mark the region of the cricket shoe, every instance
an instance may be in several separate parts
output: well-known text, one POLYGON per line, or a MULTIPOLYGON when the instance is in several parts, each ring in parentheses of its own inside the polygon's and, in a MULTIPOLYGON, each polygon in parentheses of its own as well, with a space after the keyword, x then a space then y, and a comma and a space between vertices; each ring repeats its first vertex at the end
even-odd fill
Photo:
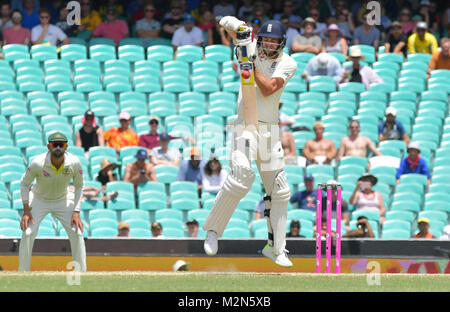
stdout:
POLYGON ((284 267, 288 267, 288 268, 293 266, 292 262, 288 259, 287 255, 288 251, 284 250, 281 254, 276 255, 273 251, 273 247, 268 244, 266 244, 266 245, 262 251, 262 254, 267 257, 271 259, 278 265, 284 267))
POLYGON ((210 230, 210 231, 207 232, 207 235, 204 244, 204 248, 205 252, 208 256, 212 256, 216 255, 218 248, 218 236, 216 232, 210 230))

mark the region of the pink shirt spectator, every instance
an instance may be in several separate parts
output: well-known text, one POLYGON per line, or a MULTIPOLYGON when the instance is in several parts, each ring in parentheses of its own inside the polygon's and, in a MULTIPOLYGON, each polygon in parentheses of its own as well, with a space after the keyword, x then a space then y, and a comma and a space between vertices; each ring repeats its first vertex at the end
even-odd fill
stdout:
POLYGON ((4 41, 8 44, 24 44, 26 38, 31 39, 31 34, 29 29, 27 28, 23 28, 23 27, 16 31, 13 27, 9 27, 11 28, 8 28, 3 31, 3 35, 4 41))
POLYGON ((116 20, 112 22, 103 22, 94 30, 93 35, 97 37, 105 37, 113 39, 117 45, 122 38, 129 33, 128 27, 125 21, 121 20, 116 20))

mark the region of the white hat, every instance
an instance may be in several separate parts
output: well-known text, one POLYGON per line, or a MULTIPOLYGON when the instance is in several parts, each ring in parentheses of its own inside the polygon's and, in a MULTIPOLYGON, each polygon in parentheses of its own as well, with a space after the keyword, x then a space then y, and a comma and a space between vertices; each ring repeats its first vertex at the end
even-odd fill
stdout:
POLYGON ((419 29, 428 29, 427 23, 423 21, 419 21, 421 22, 418 22, 416 26, 418 30, 419 29))
POLYGON ((317 57, 318 64, 318 68, 325 69, 323 68, 327 68, 329 61, 329 57, 327 53, 320 53, 317 57))
POLYGON ((182 260, 177 260, 173 266, 173 270, 174 272, 181 271, 188 271, 188 269, 190 265, 190 263, 188 263, 182 260))
POLYGON ((407 150, 412 149, 410 148, 418 150, 420 154, 420 152, 419 143, 417 142, 412 142, 412 140, 408 146, 407 150))
POLYGON ((395 117, 397 113, 397 110, 393 107, 388 107, 385 112, 385 114, 386 116, 390 114, 394 116, 395 117))

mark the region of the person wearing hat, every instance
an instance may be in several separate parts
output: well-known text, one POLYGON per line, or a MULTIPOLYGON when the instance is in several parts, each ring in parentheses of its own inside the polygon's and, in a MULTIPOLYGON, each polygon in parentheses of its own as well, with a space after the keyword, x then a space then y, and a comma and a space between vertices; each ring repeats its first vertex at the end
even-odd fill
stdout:
POLYGON ((308 62, 305 71, 301 76, 309 81, 310 81, 312 77, 319 76, 328 76, 333 78, 337 86, 343 77, 344 71, 342 66, 338 59, 332 55, 325 52, 323 52, 311 58, 308 62))
POLYGON ((139 184, 145 183, 149 181, 157 181, 155 169, 153 165, 148 161, 148 155, 145 149, 142 149, 137 151, 136 158, 136 162, 128 163, 125 168, 125 172, 123 180, 126 182, 130 182, 134 184, 135 190, 136 191, 139 184))
POLYGON ((402 31, 402 24, 398 21, 394 21, 390 26, 388 36, 384 44, 385 49, 385 53, 391 53, 402 54, 406 58, 407 37, 402 31))
POLYGON ((163 230, 163 227, 160 222, 153 222, 151 225, 151 229, 152 235, 153 237, 162 238, 163 238, 162 234, 163 230))
POLYGON ((169 148, 169 144, 172 137, 166 133, 161 133, 159 137, 161 147, 157 149, 153 149, 150 154, 150 158, 151 162, 154 166, 161 165, 165 165, 178 166, 182 157, 178 148, 169 148))
POLYGON ((304 238, 305 236, 300 234, 301 224, 299 220, 295 219, 291 221, 290 226, 290 230, 286 235, 286 237, 291 237, 304 238))
POLYGON ((307 17, 302 23, 303 28, 304 30, 303 34, 299 34, 293 38, 292 45, 292 52, 307 52, 317 54, 321 53, 322 45, 322 40, 319 35, 315 34, 314 33, 316 26, 316 21, 311 17, 307 17))
POLYGON ((353 192, 350 198, 350 204, 356 206, 356 210, 361 211, 377 211, 380 215, 380 225, 384 222, 385 218, 384 215, 386 210, 383 198, 381 193, 372 189, 376 184, 378 180, 374 175, 368 173, 363 175, 358 179, 353 192))
POLYGON ((344 37, 342 32, 336 24, 330 24, 324 34, 325 35, 322 46, 322 52, 329 52, 341 53, 346 56, 348 52, 348 46, 347 41, 344 37))
POLYGON ((119 115, 120 127, 115 127, 111 128, 104 132, 104 139, 107 147, 112 147, 116 150, 117 154, 121 154, 120 153, 121 148, 128 146, 138 146, 139 140, 137 133, 130 128, 131 118, 130 114, 127 112, 121 112, 119 115))
POLYGON ((180 181, 185 181, 196 182, 200 192, 202 184, 203 170, 208 160, 201 159, 201 150, 195 146, 190 149, 190 159, 182 160, 180 166, 178 173, 177 180, 180 181))
POLYGON ((313 175, 308 174, 304 176, 304 182, 305 190, 296 192, 292 195, 290 199, 290 203, 296 205, 298 209, 304 209, 309 210, 314 212, 316 211, 317 197, 317 191, 315 187, 313 175))
POLYGON ((130 228, 129 223, 125 221, 120 221, 118 227, 118 234, 117 234, 113 237, 130 237, 129 232, 130 232, 130 228))
POLYGON ((333 141, 324 137, 323 138, 324 128, 324 124, 319 121, 314 123, 313 128, 315 134, 315 138, 311 139, 306 142, 302 152, 304 157, 307 159, 307 164, 330 164, 337 154, 337 149, 333 141))
POLYGON ((87 110, 81 120, 82 126, 76 133, 75 145, 79 147, 83 147, 85 152, 85 157, 89 160, 89 148, 96 146, 104 146, 103 128, 98 125, 95 116, 94 112, 91 110, 87 110))
POLYGON ((438 49, 438 43, 436 37, 431 33, 427 31, 428 27, 427 23, 423 21, 419 21, 416 26, 416 32, 410 35, 408 39, 408 50, 409 54, 420 53, 424 53, 431 54, 435 53, 438 49))
POLYGON ((111 182, 116 181, 118 180, 117 175, 114 171, 118 166, 117 164, 110 161, 110 160, 106 158, 101 161, 100 165, 100 169, 96 178, 96 180, 102 184, 102 187, 105 191, 107 183, 111 182))
POLYGON ((418 226, 419 232, 411 237, 414 238, 432 239, 436 239, 437 237, 429 231, 430 223, 429 219, 425 217, 421 217, 423 218, 419 218, 417 222, 418 226))
POLYGON ((429 78, 433 70, 443 69, 450 70, 450 39, 446 37, 443 37, 440 41, 440 43, 441 49, 433 53, 433 54, 429 63, 427 71, 427 78, 429 78))
POLYGON ((19 249, 19 271, 29 271, 34 240, 38 232, 39 224, 49 212, 62 224, 68 235, 71 245, 73 260, 78 262, 81 271, 86 271, 86 254, 83 236, 83 224, 80 217, 80 213, 83 184, 83 170, 80 160, 75 156, 67 152, 68 140, 62 132, 55 132, 48 137, 48 152, 38 155, 27 168, 20 182, 20 191, 23 204, 23 214, 20 224, 23 233, 19 249), (74 193, 72 198, 69 193, 68 188, 73 179, 74 193), (34 180, 35 182, 30 195, 30 187, 34 180))
POLYGON ((109 6, 106 11, 106 20, 96 27, 91 36, 94 37, 103 37, 113 39, 117 47, 119 44, 121 39, 129 37, 129 31, 127 23, 123 20, 117 18, 118 16, 117 8, 113 6, 109 6))
POLYGON ((188 45, 194 45, 202 47, 204 42, 204 38, 202 30, 195 25, 195 21, 191 14, 186 14, 184 18, 184 22, 183 27, 178 28, 174 33, 172 39, 172 46, 174 50, 174 60, 176 60, 176 54, 178 47, 188 45))
POLYGON ((161 23, 162 26, 161 37, 167 39, 171 40, 176 30, 182 27, 184 23, 183 8, 181 1, 176 0, 171 2, 170 7, 170 11, 164 15, 164 17, 161 23))
POLYGON ((386 119, 379 124, 378 129, 378 137, 380 142, 387 140, 403 140, 406 146, 408 146, 410 139, 408 134, 405 130, 401 122, 396 120, 397 110, 391 106, 386 109, 385 113, 386 119))
POLYGON ((367 91, 370 85, 376 83, 384 83, 383 79, 369 66, 364 65, 359 62, 365 59, 365 57, 362 53, 360 47, 353 47, 350 51, 350 55, 346 58, 352 61, 352 67, 346 67, 342 76, 341 83, 350 82, 356 82, 363 83, 367 91))
POLYGON ((369 24, 369 20, 368 16, 370 12, 368 10, 363 13, 362 20, 362 25, 355 28, 353 36, 353 45, 369 45, 374 47, 375 51, 377 51, 380 43, 381 34, 377 27, 371 24, 369 24))
POLYGON ((426 176, 428 185, 430 184, 430 175, 428 167, 426 160, 420 157, 420 150, 418 142, 411 141, 407 148, 408 157, 404 157, 401 161, 398 169, 396 174, 397 184, 401 183, 400 182, 400 177, 404 174, 414 173, 418 174, 422 174, 426 176))
POLYGON ((198 234, 199 226, 199 225, 198 221, 194 219, 191 219, 187 221, 186 224, 188 231, 188 237, 196 238, 198 234))

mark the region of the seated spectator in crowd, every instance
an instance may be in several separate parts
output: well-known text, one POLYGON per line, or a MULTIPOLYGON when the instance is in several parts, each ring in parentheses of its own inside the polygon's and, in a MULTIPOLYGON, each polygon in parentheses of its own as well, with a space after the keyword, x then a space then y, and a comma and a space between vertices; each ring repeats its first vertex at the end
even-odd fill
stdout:
POLYGON ((161 148, 153 149, 150 155, 151 159, 151 163, 155 166, 160 165, 165 165, 178 166, 180 162, 181 155, 178 149, 173 148, 169 148, 169 144, 171 137, 166 133, 161 133, 160 136, 160 140, 161 148))
POLYGON ((31 38, 31 33, 29 29, 22 27, 21 23, 22 21, 22 13, 17 10, 12 12, 12 18, 13 26, 8 28, 3 31, 3 45, 12 44, 20 44, 29 45, 31 38))
POLYGON ((322 46, 322 52, 330 52, 341 53, 347 55, 348 51, 348 47, 347 42, 338 26, 336 24, 332 24, 328 26, 328 29, 324 33, 324 38, 322 46))
POLYGON ((129 24, 134 24, 139 20, 145 17, 145 5, 150 3, 150 1, 144 0, 133 0, 135 1, 131 1, 127 2, 126 10, 126 14, 128 21, 129 24))
POLYGON ((377 53, 380 42, 380 37, 381 35, 379 30, 374 26, 369 24, 367 17, 368 13, 369 12, 365 12, 363 16, 362 25, 356 27, 353 36, 353 44, 356 45, 362 44, 363 45, 369 45, 374 47, 376 52, 377 53))
POLYGON ((117 154, 120 154, 120 149, 127 146, 137 146, 139 142, 138 134, 129 127, 131 120, 131 115, 127 112, 123 112, 119 114, 120 128, 115 127, 111 128, 104 132, 104 139, 106 143, 106 146, 115 148, 117 154))
POLYGON ((418 222, 418 226, 419 232, 412 237, 413 238, 435 239, 437 238, 435 235, 430 232, 429 231, 429 219, 425 217, 421 217, 423 218, 419 218, 418 222))
POLYGON ((188 237, 192 237, 194 238, 198 237, 199 224, 197 220, 193 219, 191 219, 187 221, 186 224, 188 231, 188 237))
POLYGON ((364 216, 359 216, 357 219, 357 229, 346 233, 342 236, 345 238, 375 238, 375 236, 369 222, 368 218, 364 216))
POLYGON ((313 34, 316 27, 316 21, 311 17, 307 17, 303 22, 303 27, 304 31, 303 34, 300 34, 293 38, 292 43, 292 52, 307 52, 317 54, 321 53, 322 45, 322 41, 319 35, 313 34))
MULTIPOLYGON (((237 17, 239 19, 248 22, 251 15, 253 11, 253 7, 252 0, 242 0, 242 6, 238 8, 237 17)), ((203 2, 202 0, 201 4, 203 2)))
POLYGON ((353 36, 352 35, 354 31, 355 27, 353 20, 353 16, 351 12, 346 8, 342 8, 342 9, 336 12, 337 24, 342 33, 343 37, 348 41, 347 43, 352 41, 353 36))
POLYGON ((352 62, 352 67, 344 69, 344 73, 342 77, 341 83, 348 82, 360 82, 364 84, 367 91, 370 85, 370 84, 377 83, 382 83, 383 79, 377 75, 373 69, 369 66, 361 65, 359 60, 363 60, 366 58, 362 54, 360 48, 353 48, 350 53, 350 57, 349 58, 352 62))
POLYGON ((229 1, 225 0, 219 0, 213 7, 213 12, 214 16, 235 16, 236 12, 234 5, 229 3, 229 1))
POLYGON ((198 28, 200 28, 205 39, 206 39, 205 44, 206 45, 212 45, 216 43, 214 42, 220 42, 218 38, 214 39, 216 32, 216 26, 215 19, 211 11, 206 11, 205 13, 204 11, 202 18, 202 22, 198 23, 198 28))
POLYGON ((124 16, 124 8, 120 2, 119 0, 106 0, 108 1, 103 1, 103 4, 99 7, 99 11, 100 15, 104 18, 107 18, 108 12, 111 8, 114 8, 115 12, 117 12, 117 16, 124 16))
POLYGON ((385 49, 385 53, 393 53, 402 54, 406 58, 407 39, 406 35, 402 33, 402 27, 400 22, 396 21, 394 21, 391 25, 387 39, 384 44, 385 49))
POLYGON ((136 22, 136 33, 138 37, 142 38, 146 46, 150 41, 150 40, 154 38, 158 38, 160 34, 161 26, 160 22, 154 19, 155 12, 155 8, 153 4, 150 3, 145 5, 144 11, 146 16, 142 19, 141 19, 136 22))
POLYGON ((118 227, 118 234, 113 237, 130 237, 129 232, 130 232, 130 228, 128 222, 124 221, 120 221, 118 227))
POLYGON ((162 238, 163 238, 162 234, 163 230, 161 223, 157 222, 153 222, 151 226, 151 230, 153 237, 162 238))
POLYGON ((337 154, 337 149, 333 141, 329 139, 323 137, 324 130, 324 126, 322 122, 315 122, 313 126, 314 131, 316 136, 315 139, 308 140, 305 145, 303 149, 303 155, 307 160, 307 164, 330 164, 337 154))
POLYGON ((87 110, 81 120, 83 126, 76 133, 76 140, 75 145, 79 147, 83 147, 85 152, 85 157, 89 160, 89 148, 96 146, 104 146, 104 140, 103 131, 102 127, 98 126, 97 123, 94 112, 91 110, 87 110))
POLYGON ((182 7, 181 3, 178 1, 173 1, 171 2, 170 11, 171 15, 170 18, 166 18, 161 22, 162 26, 161 38, 162 37, 168 39, 172 39, 173 36, 175 32, 178 28, 183 27, 184 21, 184 19, 182 7))
POLYGON ((8 28, 12 27, 13 26, 13 22, 11 18, 11 6, 9 2, 5 2, 1 4, 0 9, 0 31, 3 32, 8 28))
POLYGON ((92 10, 92 5, 91 0, 81 0, 81 14, 80 25, 78 25, 78 31, 93 31, 102 23, 102 19, 99 12, 96 10, 92 10))
POLYGON ((298 15, 294 14, 294 6, 292 1, 288 0, 284 2, 283 8, 283 12, 274 14, 273 19, 277 20, 281 20, 281 17, 284 16, 288 18, 288 27, 295 29, 300 29, 301 25, 302 18, 298 15))
POLYGON ((201 153, 199 147, 192 147, 190 153, 190 160, 182 160, 178 173, 177 181, 185 181, 196 182, 200 190, 202 183, 202 173, 207 161, 201 159, 201 153))
POLYGON ((294 237, 303 238, 306 236, 300 235, 301 224, 299 220, 295 219, 291 221, 290 226, 290 230, 286 235, 286 237, 294 237))
POLYGON ((314 177, 308 174, 304 176, 304 180, 305 190, 303 191, 298 191, 294 193, 290 199, 290 203, 297 204, 298 209, 304 209, 316 212, 317 204, 317 191, 314 184, 314 177))
POLYGON ((61 29, 68 37, 72 37, 74 34, 75 29, 75 25, 69 25, 67 21, 69 11, 65 5, 64 5, 60 7, 58 19, 56 20, 55 25, 61 29))
POLYGON ((430 2, 429 0, 421 0, 419 4, 418 13, 422 16, 424 21, 429 25, 430 32, 434 33, 439 34, 440 21, 441 17, 441 13, 437 13, 436 11, 437 9, 437 5, 435 1, 430 2))
POLYGON ((427 31, 428 27, 426 22, 421 21, 417 23, 416 32, 408 37, 408 51, 410 54, 417 53, 425 53, 432 54, 436 52, 438 48, 438 43, 436 37, 432 34, 427 31))
POLYGON ((107 183, 117 181, 118 179, 117 174, 113 171, 119 166, 115 163, 113 163, 109 160, 105 158, 101 161, 100 168, 99 172, 96 178, 96 181, 100 182, 102 185, 103 190, 106 190, 106 187, 107 183))
MULTIPOLYGON (((12 11, 17 10, 22 11, 24 8, 24 1, 22 0, 13 0, 9 1, 11 4, 11 9, 12 11)), ((40 8, 40 0, 34 0, 34 7, 38 9, 40 8)))
POLYGON ((39 17, 41 24, 36 26, 32 28, 31 33, 31 40, 33 45, 38 44, 49 44, 55 46, 59 46, 59 44, 65 45, 70 43, 70 39, 68 37, 60 28, 55 25, 49 23, 50 19, 50 11, 46 8, 41 8, 39 11, 39 17))
POLYGON ((150 181, 157 181, 155 169, 151 163, 146 161, 148 158, 148 153, 143 149, 137 152, 136 156, 137 160, 134 162, 126 164, 125 172, 123 180, 126 182, 130 182, 134 184, 136 191, 138 185, 150 181))
POLYGON ((258 20, 261 21, 261 24, 269 20, 269 17, 265 14, 265 10, 263 5, 261 4, 263 3, 254 3, 254 8, 252 14, 249 18, 250 21, 258 20))
POLYGON ((107 11, 106 20, 96 27, 92 34, 92 37, 103 37, 113 39, 117 47, 121 39, 129 37, 129 31, 128 26, 126 22, 117 18, 118 15, 115 7, 109 7, 107 11))
POLYGON ((22 19, 22 26, 29 29, 30 30, 41 23, 40 21, 39 14, 40 16, 39 10, 39 6, 36 6, 34 1, 32 0, 23 0, 22 19))
POLYGON ((429 78, 432 70, 444 69, 449 70, 450 70, 450 57, 449 53, 450 49, 450 39, 446 37, 445 37, 441 39, 441 50, 434 52, 430 60, 427 71, 427 78, 429 78))
POLYGON ((401 122, 396 120, 397 110, 393 107, 388 107, 385 112, 386 120, 381 122, 378 128, 378 132, 379 142, 387 140, 403 140, 408 147, 410 139, 401 122))
POLYGON ((400 183, 400 179, 401 175, 406 174, 413 173, 426 175, 428 184, 429 186, 430 182, 430 175, 426 160, 420 157, 420 150, 418 142, 410 142, 407 149, 408 157, 402 159, 396 175, 397 180, 397 184, 400 183))
POLYGON ((286 46, 291 53, 292 51, 292 44, 293 40, 299 33, 297 29, 290 26, 289 25, 289 18, 285 15, 284 15, 280 17, 280 21, 284 26, 286 30, 286 46))
POLYGON ((208 12, 208 10, 212 14, 212 9, 210 6, 209 1, 205 0, 200 0, 200 1, 197 7, 191 10, 190 14, 194 17, 196 24, 199 24, 197 25, 204 23, 205 21, 203 17, 204 13, 208 12))
POLYGON ((385 219, 384 215, 386 211, 383 198, 380 192, 375 191, 371 188, 377 183, 378 179, 374 176, 370 174, 365 174, 359 178, 357 182, 354 190, 350 198, 350 204, 355 205, 357 211, 377 211, 380 215, 380 225, 382 225, 385 219))
POLYGON ((174 59, 176 59, 176 54, 178 47, 186 45, 194 45, 202 47, 204 40, 203 34, 201 29, 194 25, 194 19, 191 15, 187 15, 184 20, 184 25, 176 30, 173 35, 172 40, 172 44, 174 51, 174 59))
POLYGON ((360 123, 356 120, 351 120, 349 125, 350 135, 342 138, 337 158, 338 161, 342 159, 343 157, 348 156, 367 157, 367 149, 369 149, 374 155, 379 156, 383 156, 376 148, 373 142, 367 137, 359 135, 360 129, 360 123))
POLYGON ((399 17, 399 22, 401 23, 402 29, 402 33, 406 36, 408 36, 413 32, 415 25, 414 21, 412 21, 412 15, 411 10, 407 7, 403 7, 400 12, 399 17))
POLYGON ((51 18, 50 19, 50 23, 55 24, 56 24, 59 19, 60 15, 60 9, 63 5, 65 8, 66 4, 61 0, 52 0, 47 2, 43 5, 48 9, 49 9, 51 18))
POLYGON ((207 163, 203 169, 202 180, 202 192, 208 192, 213 194, 217 194, 225 181, 228 174, 226 170, 222 169, 222 167, 218 159, 213 156, 207 163))
MULTIPOLYGON (((327 24, 322 22, 320 22, 320 18, 321 14, 320 10, 316 8, 313 8, 309 10, 309 12, 308 16, 312 17, 314 19, 315 23, 315 28, 313 32, 315 34, 321 37, 322 39, 324 31, 327 29, 327 24)), ((301 34, 303 34, 305 30, 306 29, 301 29, 301 34)), ((324 17, 329 15, 327 14, 322 14, 324 17)))
POLYGON ((309 59, 305 72, 301 76, 306 79, 310 80, 310 77, 319 76, 328 76, 333 78, 337 86, 343 78, 344 71, 339 60, 335 57, 327 53, 321 53, 309 59))
MULTIPOLYGON (((350 214, 348 206, 348 201, 343 198, 342 197, 341 208, 341 217, 344 222, 346 226, 346 231, 348 231, 349 224, 350 218, 350 214)), ((326 219, 327 211, 327 193, 326 191, 322 191, 322 217, 326 219)), ((332 219, 336 219, 336 208, 337 192, 333 190, 332 195, 332 219)), ((338 183, 337 181, 333 180, 329 180, 326 184, 333 185, 337 185, 338 183)), ((325 230, 326 228, 326 222, 325 224, 325 230)))

